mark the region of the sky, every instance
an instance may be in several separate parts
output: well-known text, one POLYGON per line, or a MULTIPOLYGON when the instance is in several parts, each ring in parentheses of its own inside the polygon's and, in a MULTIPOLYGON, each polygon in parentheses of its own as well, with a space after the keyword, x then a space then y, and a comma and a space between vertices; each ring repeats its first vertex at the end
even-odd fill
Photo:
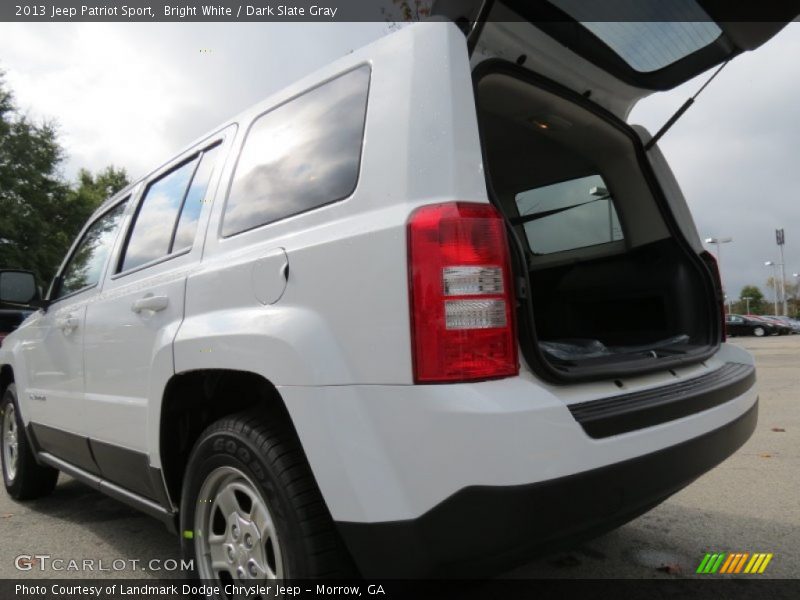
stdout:
MULTIPOLYGON (((192 140, 260 100, 327 63, 388 33, 386 23, 243 23, 221 24, 197 23, 1 23, 0 28, 0 66, 19 106, 33 118, 56 120, 67 156, 62 170, 65 177, 72 180, 81 166, 95 171, 111 164, 126 168, 133 179, 139 177, 172 156, 192 140)), ((792 23, 766 45, 731 62, 659 144, 681 185, 702 237, 732 237, 734 241, 722 246, 722 273, 728 297, 737 298, 742 285, 757 284, 769 295, 764 285, 771 271, 763 262, 779 258, 773 230, 782 226, 786 232, 786 269, 789 280, 800 268, 800 203, 792 196, 800 194, 800 81, 796 60, 800 53, 800 23, 792 23)), ((630 122, 644 125, 653 133, 708 78, 708 72, 674 90, 644 98, 631 114, 630 122)))

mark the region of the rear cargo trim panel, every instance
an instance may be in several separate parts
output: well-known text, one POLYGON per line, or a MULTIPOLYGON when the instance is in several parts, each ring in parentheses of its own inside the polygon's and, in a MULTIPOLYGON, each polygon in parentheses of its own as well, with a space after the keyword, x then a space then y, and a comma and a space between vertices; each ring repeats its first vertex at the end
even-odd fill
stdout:
POLYGON ((709 409, 740 396, 755 384, 755 370, 752 365, 737 363, 727 363, 722 367, 705 375, 658 388, 569 405, 570 412, 591 438, 603 438, 656 425, 709 409))

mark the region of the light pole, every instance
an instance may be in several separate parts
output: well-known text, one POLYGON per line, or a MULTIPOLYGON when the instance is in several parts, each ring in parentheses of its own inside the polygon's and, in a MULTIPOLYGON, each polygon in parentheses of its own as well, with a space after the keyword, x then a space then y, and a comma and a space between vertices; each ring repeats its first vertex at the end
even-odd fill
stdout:
POLYGON ((746 301, 746 314, 750 315, 750 299, 751 301, 752 297, 741 297, 741 299, 746 301))
POLYGON ((776 230, 776 242, 780 251, 780 261, 779 265, 781 268, 781 289, 783 316, 787 316, 787 302, 785 286, 786 275, 785 272, 785 259, 784 255, 785 237, 785 232, 783 228, 776 230))
POLYGON ((720 280, 723 290, 725 289, 723 276, 722 273, 721 250, 721 244, 729 243, 733 241, 733 238, 729 237, 710 237, 703 240, 708 244, 714 244, 716 247, 716 257, 718 268, 720 275, 720 280))
POLYGON ((765 261, 765 266, 773 267, 773 275, 774 297, 774 305, 775 315, 778 316, 778 288, 777 279, 778 281, 777 270, 778 266, 784 266, 779 264, 772 261, 765 261))

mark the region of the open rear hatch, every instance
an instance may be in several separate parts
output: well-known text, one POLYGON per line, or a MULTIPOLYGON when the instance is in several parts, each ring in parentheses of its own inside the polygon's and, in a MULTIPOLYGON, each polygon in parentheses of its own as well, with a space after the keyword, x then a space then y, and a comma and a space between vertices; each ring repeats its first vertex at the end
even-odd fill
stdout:
POLYGON ((657 90, 670 89, 740 53, 763 44, 800 10, 791 11, 780 23, 717 22, 712 18, 723 5, 715 2, 630 0, 602 3, 613 11, 638 9, 639 21, 629 18, 610 23, 591 15, 578 0, 525 1, 499 0, 495 2, 438 2, 433 10, 463 24, 473 56, 475 93, 489 197, 507 218, 518 279, 520 341, 526 361, 539 375, 554 381, 606 378, 660 370, 706 359, 715 352, 723 336, 720 287, 712 257, 703 252, 679 189, 665 165, 655 170, 643 143, 648 137, 624 122, 637 100, 657 90))
POLYGON ((637 101, 655 91, 669 90, 716 66, 765 43, 800 14, 800 0, 769 0, 732 3, 728 0, 604 0, 600 3, 580 0, 435 0, 432 13, 452 20, 464 28, 474 63, 491 58, 500 58, 522 66, 591 99, 624 120, 637 101))

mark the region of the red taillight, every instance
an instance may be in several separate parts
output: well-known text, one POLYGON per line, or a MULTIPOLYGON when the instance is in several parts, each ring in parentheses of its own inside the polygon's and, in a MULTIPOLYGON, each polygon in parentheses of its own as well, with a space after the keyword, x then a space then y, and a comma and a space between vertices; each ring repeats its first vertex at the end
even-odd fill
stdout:
POLYGON ((449 382, 486 379, 516 375, 518 371, 517 348, 514 324, 514 302, 507 243, 503 219, 491 205, 454 202, 423 207, 413 212, 408 225, 409 275, 414 373, 415 382, 449 382))
POLYGON ((717 260, 710 252, 704 251, 701 256, 711 271, 714 278, 715 291, 717 296, 717 303, 721 321, 720 325, 721 331, 721 339, 724 343, 726 339, 726 326, 725 303, 725 297, 717 260))

